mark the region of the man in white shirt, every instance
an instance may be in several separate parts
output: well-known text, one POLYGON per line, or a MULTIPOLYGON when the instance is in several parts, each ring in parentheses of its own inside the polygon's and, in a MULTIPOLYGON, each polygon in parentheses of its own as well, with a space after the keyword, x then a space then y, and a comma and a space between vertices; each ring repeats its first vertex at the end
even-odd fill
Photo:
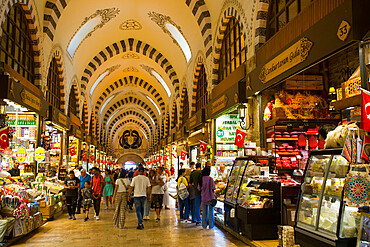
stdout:
MULTIPOLYGON (((151 187, 151 185, 149 179, 145 176, 144 175, 144 168, 140 167, 138 170, 139 175, 133 178, 132 182, 131 183, 129 191, 129 195, 131 195, 132 191, 134 191, 134 200, 136 213, 138 220, 138 225, 137 229, 141 230, 144 228, 143 223, 144 208, 145 200, 146 200, 150 201, 151 187), (145 195, 147 195, 146 191, 148 188, 148 197, 145 195)), ((130 196, 128 200, 131 200, 130 196)))

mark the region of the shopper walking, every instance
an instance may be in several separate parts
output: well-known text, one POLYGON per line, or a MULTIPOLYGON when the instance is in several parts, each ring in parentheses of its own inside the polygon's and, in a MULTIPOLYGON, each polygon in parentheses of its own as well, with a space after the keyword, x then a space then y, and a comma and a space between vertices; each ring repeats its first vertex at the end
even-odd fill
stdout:
POLYGON ((91 180, 92 181, 93 195, 93 200, 95 215, 96 220, 99 220, 100 207, 101 203, 101 198, 103 193, 104 185, 104 179, 100 172, 99 168, 95 167, 91 169, 93 170, 91 171, 95 174, 94 175, 91 180))
POLYGON ((211 204, 211 200, 216 199, 214 191, 215 189, 215 185, 214 181, 212 177, 210 177, 211 169, 208 165, 202 171, 202 177, 199 181, 198 188, 199 189, 201 193, 202 209, 203 209, 202 214, 202 225, 203 229, 206 229, 209 225, 209 229, 213 229, 214 225, 214 208, 211 204))
POLYGON ((114 190, 113 183, 114 185, 114 179, 112 173, 109 169, 105 169, 105 175, 106 175, 104 180, 105 184, 104 191, 103 190, 103 195, 105 199, 106 205, 106 209, 109 209, 109 204, 113 206, 113 202, 112 198, 114 190))
POLYGON ((179 206, 180 216, 180 222, 183 223, 191 223, 191 221, 188 221, 189 213, 189 193, 188 195, 182 198, 181 191, 186 188, 188 188, 188 182, 184 175, 185 175, 185 169, 180 169, 179 172, 179 177, 177 183, 177 189, 179 206))
POLYGON ((129 188, 130 184, 130 180, 126 177, 126 172, 127 171, 123 170, 120 173, 119 177, 116 181, 115 184, 115 188, 113 196, 113 200, 115 204, 115 212, 113 218, 114 226, 123 229, 125 224, 126 212, 128 197, 129 188))
POLYGON ((151 187, 148 177, 144 176, 144 169, 145 168, 141 167, 138 170, 138 176, 134 177, 132 181, 130 186, 129 193, 130 195, 134 190, 134 198, 136 214, 138 219, 138 225, 137 229, 141 230, 142 229, 144 228, 143 222, 144 206, 145 201, 148 200, 150 201, 151 187), (146 190, 148 190, 148 198, 146 195, 146 190))
POLYGON ((163 200, 163 204, 165 208, 165 210, 169 210, 170 209, 169 206, 169 187, 170 173, 168 169, 166 167, 165 172, 166 178, 165 185, 163 187, 164 193, 163 200))
POLYGON ((85 183, 88 181, 89 182, 91 182, 91 176, 88 174, 87 173, 85 169, 80 170, 81 174, 79 178, 80 182, 80 186, 79 193, 78 197, 77 206, 76 214, 80 214, 81 213, 80 210, 82 206, 82 202, 83 198, 82 195, 82 191, 85 187, 85 183))
POLYGON ((152 194, 151 199, 152 197, 151 206, 152 204, 155 209, 156 213, 156 222, 160 222, 160 215, 162 207, 163 201, 164 192, 163 187, 165 183, 166 179, 166 177, 163 173, 164 171, 163 167, 158 167, 157 170, 156 174, 154 176, 151 180, 152 194))
POLYGON ((89 218, 89 210, 93 203, 93 191, 91 187, 91 183, 90 181, 86 181, 85 183, 85 187, 81 192, 83 199, 83 209, 85 213, 85 217, 84 222, 86 222, 89 218))
POLYGON ((80 181, 75 175, 74 171, 70 171, 68 177, 65 179, 64 184, 64 188, 66 188, 66 198, 67 208, 69 216, 69 220, 70 219, 76 220, 75 215, 77 202, 78 194, 78 189, 80 186, 80 181))
MULTIPOLYGON (((151 203, 148 199, 146 202, 145 200, 144 208, 144 212, 143 219, 146 220, 150 220, 150 213, 151 203)), ((156 174, 156 171, 153 169, 151 169, 148 173, 147 175, 146 173, 146 169, 144 175, 148 177, 150 182, 152 183, 152 181, 156 174)), ((148 195, 148 190, 147 192, 147 197, 148 195)))
POLYGON ((201 193, 198 188, 199 180, 201 179, 202 175, 201 167, 201 163, 196 163, 195 168, 196 166, 196 170, 193 171, 190 176, 190 184, 194 189, 194 198, 195 199, 191 200, 192 206, 192 221, 196 223, 196 225, 200 225, 201 223, 200 207, 201 203, 201 193))

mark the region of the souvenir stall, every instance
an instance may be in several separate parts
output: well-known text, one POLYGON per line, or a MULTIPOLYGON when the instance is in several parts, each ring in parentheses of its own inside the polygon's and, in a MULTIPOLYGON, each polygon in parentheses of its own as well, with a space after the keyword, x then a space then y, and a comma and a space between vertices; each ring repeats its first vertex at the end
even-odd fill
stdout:
POLYGON ((34 160, 34 154, 39 139, 40 131, 41 119, 46 116, 47 108, 42 96, 41 91, 37 90, 33 91, 22 83, 15 83, 14 79, 9 79, 9 76, 1 75, 0 80, 2 87, 0 94, 0 134, 7 138, 1 138, 0 146, 1 156, 1 169, 9 170, 18 165, 21 176, 25 177, 34 178, 36 170, 36 164, 34 160))
POLYGON ((86 135, 84 134, 83 140, 81 144, 80 160, 83 168, 88 171, 90 168, 88 166, 89 149, 89 145, 86 140, 86 135))
POLYGON ((48 177, 53 177, 58 176, 58 179, 64 181, 68 169, 67 154, 67 142, 68 140, 67 131, 70 127, 70 119, 59 110, 49 105, 49 115, 45 122, 44 131, 41 137, 42 138, 41 142, 42 146, 46 151, 46 157, 45 161, 38 163, 38 172, 44 173, 48 177))
POLYGON ((82 162, 80 159, 80 155, 82 144, 81 146, 82 136, 82 132, 80 129, 73 125, 71 125, 71 129, 68 133, 68 169, 78 169, 81 165, 82 167, 82 162))
POLYGON ((95 167, 95 157, 96 147, 93 143, 93 141, 92 137, 88 135, 86 139, 89 146, 89 150, 87 158, 88 165, 88 169, 95 167))

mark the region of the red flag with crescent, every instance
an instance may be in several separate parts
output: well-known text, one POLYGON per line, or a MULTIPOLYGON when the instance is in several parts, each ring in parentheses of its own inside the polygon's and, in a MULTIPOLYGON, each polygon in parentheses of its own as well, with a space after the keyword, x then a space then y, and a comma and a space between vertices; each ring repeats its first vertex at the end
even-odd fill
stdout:
POLYGON ((87 154, 86 153, 82 155, 82 158, 85 163, 87 160, 87 154))
POLYGON ((5 128, 0 129, 0 149, 2 150, 6 149, 9 145, 9 138, 8 133, 9 131, 8 127, 3 127, 5 128))
POLYGON ((183 151, 181 151, 181 160, 184 160, 185 161, 187 154, 187 152, 183 151))
POLYGON ((244 147, 244 143, 247 132, 244 131, 239 129, 236 129, 235 145, 239 147, 239 148, 243 148, 244 147))
POLYGON ((69 148, 70 156, 75 156, 76 154, 75 146, 73 146, 69 148))
POLYGON ((361 116, 361 129, 363 129, 369 132, 370 130, 370 92, 366 91, 367 90, 362 90, 362 106, 361 111, 362 109, 361 116))
POLYGON ((207 143, 206 143, 202 141, 200 141, 200 152, 203 153, 206 151, 207 143))

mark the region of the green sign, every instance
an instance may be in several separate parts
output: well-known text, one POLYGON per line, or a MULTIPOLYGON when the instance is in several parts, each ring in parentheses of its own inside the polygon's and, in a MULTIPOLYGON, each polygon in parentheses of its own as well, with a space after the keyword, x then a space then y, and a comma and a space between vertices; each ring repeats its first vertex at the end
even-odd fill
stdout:
POLYGON ((222 129, 218 129, 217 132, 217 136, 221 138, 222 137, 224 136, 224 131, 222 129))

